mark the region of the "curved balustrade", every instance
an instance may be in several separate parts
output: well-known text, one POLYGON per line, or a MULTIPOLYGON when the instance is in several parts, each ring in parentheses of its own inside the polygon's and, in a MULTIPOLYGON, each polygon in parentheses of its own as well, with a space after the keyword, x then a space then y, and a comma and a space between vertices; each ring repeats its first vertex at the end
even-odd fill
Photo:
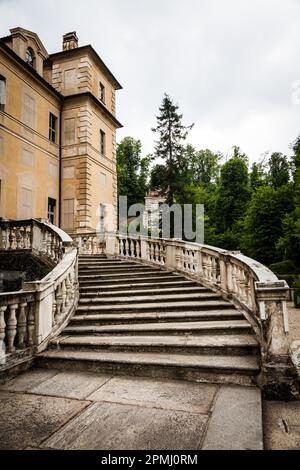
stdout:
POLYGON ((0 373, 32 358, 35 353, 45 348, 49 340, 63 328, 76 308, 78 300, 78 263, 77 249, 72 246, 72 239, 60 229, 46 222, 34 220, 30 221, 18 221, 0 222, 1 234, 1 249, 7 252, 14 250, 33 252, 45 257, 55 266, 52 271, 40 281, 25 282, 22 290, 16 292, 0 293, 0 373))
POLYGON ((174 239, 167 239, 136 237, 125 236, 120 234, 117 237, 117 253, 121 256, 163 266, 167 269, 174 270, 196 279, 204 285, 218 292, 225 298, 233 302, 238 308, 242 309, 252 324, 261 341, 263 352, 267 352, 272 355, 287 355, 289 350, 288 331, 288 321, 286 301, 289 289, 287 283, 279 280, 274 273, 261 264, 243 255, 239 252, 233 252, 210 246, 174 239))
POLYGON ((28 220, 8 221, 0 220, 0 251, 26 251, 34 253, 50 261, 54 264, 58 263, 61 259, 66 248, 72 244, 72 239, 64 232, 57 227, 46 221, 35 219, 30 219, 28 220))

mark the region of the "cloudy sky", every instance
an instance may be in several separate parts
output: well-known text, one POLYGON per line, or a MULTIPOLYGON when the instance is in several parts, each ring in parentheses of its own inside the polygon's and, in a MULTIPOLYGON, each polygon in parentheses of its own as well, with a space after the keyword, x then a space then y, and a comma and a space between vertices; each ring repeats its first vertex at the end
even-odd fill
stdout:
POLYGON ((37 32, 49 53, 61 50, 62 34, 76 29, 81 45, 91 43, 124 87, 118 94, 117 106, 119 118, 125 127, 118 134, 118 140, 127 135, 141 139, 145 153, 152 153, 154 136, 150 129, 155 125, 155 117, 164 92, 169 93, 179 105, 186 124, 195 124, 188 140, 198 148, 209 148, 229 156, 233 145, 238 145, 252 160, 258 160, 265 151, 279 151, 290 154, 289 145, 300 132, 300 0, 79 0, 0 0, 0 36, 8 35, 10 27, 20 26, 37 32))

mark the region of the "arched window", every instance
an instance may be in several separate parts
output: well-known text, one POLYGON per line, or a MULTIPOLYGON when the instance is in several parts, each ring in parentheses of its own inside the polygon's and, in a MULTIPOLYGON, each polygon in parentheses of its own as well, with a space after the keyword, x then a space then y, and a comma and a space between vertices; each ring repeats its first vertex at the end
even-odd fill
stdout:
POLYGON ((28 47, 26 53, 26 61, 30 66, 34 67, 35 65, 35 58, 34 53, 31 47, 28 47))

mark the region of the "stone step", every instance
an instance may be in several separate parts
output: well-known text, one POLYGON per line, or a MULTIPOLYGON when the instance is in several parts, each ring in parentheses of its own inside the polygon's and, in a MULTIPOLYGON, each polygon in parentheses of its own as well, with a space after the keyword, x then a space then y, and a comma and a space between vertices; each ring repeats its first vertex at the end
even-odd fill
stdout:
POLYGON ((101 274, 119 273, 130 272, 139 272, 141 271, 146 272, 150 272, 157 271, 157 268, 153 267, 147 267, 140 265, 132 264, 134 265, 129 265, 123 264, 125 265, 110 265, 102 268, 90 266, 89 268, 85 267, 86 268, 80 267, 79 268, 79 275, 92 274, 96 274, 94 275, 101 274))
POLYGON ((121 304, 130 304, 154 302, 163 303, 173 301, 211 300, 221 300, 221 295, 211 292, 197 293, 183 293, 181 294, 177 293, 173 294, 154 293, 151 295, 145 295, 135 296, 135 292, 129 294, 129 296, 109 297, 94 297, 80 298, 79 305, 82 306, 104 305, 109 304, 115 306, 121 304))
POLYGON ((72 317, 70 324, 75 325, 79 324, 84 325, 104 325, 109 324, 114 325, 127 324, 146 323, 159 322, 163 323, 172 322, 207 321, 211 321, 216 320, 220 321, 225 320, 243 320, 244 318, 242 313, 235 309, 225 309, 223 310, 186 311, 180 312, 147 312, 143 313, 139 312, 135 313, 115 313, 93 314, 84 315, 76 314, 72 317))
POLYGON ((158 285, 169 282, 191 282, 193 281, 188 281, 182 276, 178 276, 168 273, 167 275, 163 274, 144 278, 140 276, 130 278, 130 282, 128 279, 128 276, 120 279, 117 278, 113 279, 106 279, 103 275, 101 278, 97 278, 93 280, 80 280, 80 288, 85 287, 91 287, 96 288, 100 286, 112 286, 116 285, 123 286, 141 284, 148 284, 154 283, 158 285))
POLYGON ((211 292, 207 288, 199 286, 192 286, 170 287, 159 287, 154 289, 152 284, 152 289, 137 289, 121 290, 117 290, 111 291, 111 289, 107 290, 108 289, 103 290, 102 288, 93 290, 87 288, 80 291, 80 297, 84 299, 87 298, 97 298, 114 297, 130 295, 138 296, 149 295, 171 294, 178 293, 198 293, 211 292))
POLYGON ((76 312, 81 313, 121 313, 154 311, 154 312, 167 311, 179 311, 184 312, 187 310, 195 310, 197 311, 202 310, 228 308, 232 309, 232 305, 228 302, 221 300, 207 300, 199 301, 188 301, 168 302, 167 304, 158 302, 140 303, 130 304, 132 303, 126 303, 115 305, 79 305, 76 310, 76 312))
POLYGON ((74 326, 71 322, 63 331, 63 335, 100 335, 108 333, 124 335, 128 335, 132 334, 137 335, 153 334, 158 335, 199 334, 216 334, 220 335, 227 334, 252 334, 251 326, 247 320, 224 320, 222 321, 189 321, 191 322, 146 323, 115 325, 104 325, 100 326, 79 324, 74 326))
POLYGON ((115 295, 116 292, 128 292, 128 293, 133 291, 137 294, 142 291, 143 292, 149 292, 161 290, 180 291, 184 288, 194 289, 207 289, 194 282, 190 281, 166 281, 168 282, 156 283, 157 284, 149 283, 142 283, 120 284, 112 284, 100 286, 85 286, 80 288, 81 295, 93 295, 108 294, 115 295))
POLYGON ((128 263, 135 264, 139 264, 135 261, 134 261, 126 259, 117 259, 111 258, 101 259, 103 258, 97 259, 81 259, 79 256, 79 261, 78 259, 79 264, 84 265, 96 264, 107 265, 111 263, 117 264, 128 263))
POLYGON ((79 256, 79 260, 88 259, 86 260, 99 259, 99 258, 107 260, 111 259, 112 258, 108 258, 105 254, 92 254, 94 255, 86 254, 80 254, 79 256))
POLYGON ((166 378, 208 383, 223 383, 241 385, 252 385, 256 383, 256 377, 259 372, 258 359, 254 356, 242 356, 218 355, 214 356, 200 355, 166 354, 162 353, 150 354, 146 353, 130 352, 125 353, 106 351, 97 352, 93 351, 49 350, 38 355, 35 360, 35 364, 39 367, 72 370, 94 371, 100 373, 113 373, 117 375, 148 376, 155 378, 166 378))
POLYGON ((154 336, 148 335, 142 336, 128 335, 124 336, 112 335, 94 336, 96 335, 80 336, 60 336, 50 341, 49 346, 53 348, 64 349, 100 350, 127 351, 168 353, 173 354, 179 353, 184 354, 205 354, 214 355, 218 354, 229 355, 247 355, 257 353, 258 343, 253 335, 244 334, 242 335, 213 335, 195 336, 191 335, 163 336, 154 336))
POLYGON ((134 278, 138 276, 144 278, 146 278, 159 274, 161 275, 161 271, 154 270, 151 268, 143 268, 143 270, 138 270, 130 272, 119 272, 102 274, 96 273, 98 274, 79 274, 79 280, 80 282, 85 280, 114 279, 134 278))

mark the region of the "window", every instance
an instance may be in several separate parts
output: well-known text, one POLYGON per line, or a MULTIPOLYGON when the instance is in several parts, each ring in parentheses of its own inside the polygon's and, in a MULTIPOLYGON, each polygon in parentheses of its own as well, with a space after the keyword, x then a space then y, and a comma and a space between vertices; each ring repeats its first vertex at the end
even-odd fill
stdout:
POLYGON ((106 145, 106 136, 104 131, 102 130, 100 130, 100 151, 101 155, 105 155, 106 147, 105 149, 106 145))
POLYGON ((54 143, 56 142, 56 130, 57 118, 51 113, 49 113, 49 140, 54 143))
POLYGON ((24 219, 28 219, 32 217, 33 210, 33 195, 32 190, 31 190, 27 188, 22 188, 21 191, 21 218, 24 219))
POLYGON ((75 118, 68 118, 70 119, 65 119, 64 124, 64 145, 73 145, 75 142, 75 118))
POLYGON ((63 206, 64 228, 69 229, 75 228, 74 227, 74 199, 64 199, 63 204, 63 206))
POLYGON ((33 67, 35 67, 35 56, 32 48, 30 47, 28 47, 26 53, 26 63, 33 67))
POLYGON ((54 224, 55 222, 56 203, 56 200, 52 198, 48 198, 48 219, 50 222, 50 223, 54 224))
POLYGON ((6 102, 6 79, 2 76, 0 74, 0 111, 4 111, 4 109, 6 102))
POLYGON ((71 89, 76 87, 76 69, 69 69, 71 70, 66 70, 64 73, 64 86, 65 90, 71 89))
POLYGON ((105 85, 104 87, 103 83, 100 82, 100 99, 104 104, 105 102, 105 85))
POLYGON ((25 93, 23 99, 24 119, 24 123, 30 127, 33 128, 35 127, 35 99, 31 96, 25 93))

